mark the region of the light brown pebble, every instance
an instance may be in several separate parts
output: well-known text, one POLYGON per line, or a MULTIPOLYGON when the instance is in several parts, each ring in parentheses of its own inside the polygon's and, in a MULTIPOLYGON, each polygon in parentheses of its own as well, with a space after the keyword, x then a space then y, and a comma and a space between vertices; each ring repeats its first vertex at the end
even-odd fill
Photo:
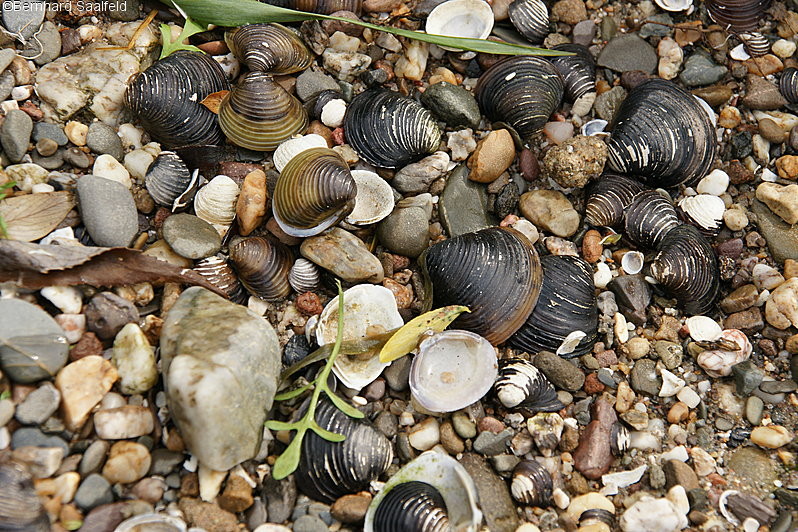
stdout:
POLYGON ((69 141, 76 146, 84 146, 86 145, 88 130, 88 126, 76 121, 69 121, 65 126, 64 131, 69 141))
POLYGON ((786 279, 792 278, 794 277, 798 277, 798 261, 791 259, 786 259, 784 262, 783 274, 786 279))
POLYGON ((555 21, 560 21, 570 25, 574 25, 582 21, 587 19, 587 12, 585 4, 583 0, 560 0, 554 4, 551 11, 552 17, 555 21))
POLYGON ((582 248, 583 258, 589 263, 595 263, 601 258, 603 251, 603 246, 601 242, 602 238, 601 234, 597 230, 591 229, 583 236, 582 248))
POLYGON ((720 114, 718 122, 718 125, 724 128, 728 129, 732 129, 736 127, 740 124, 742 119, 740 111, 736 107, 730 106, 723 109, 720 114))
POLYGON ((335 501, 330 510, 333 517, 339 521, 349 524, 356 523, 360 521, 364 518, 373 497, 367 492, 360 492, 362 493, 344 495, 335 501))
POLYGON ((86 421, 90 412, 110 389, 118 378, 118 373, 110 362, 97 355, 90 355, 69 364, 58 373, 55 383, 62 396, 61 405, 64 423, 68 430, 77 431, 86 421))
POLYGON ((798 156, 789 155, 785 155, 776 160, 776 168, 779 176, 786 179, 795 180, 798 176, 798 156))
POLYGON ((650 350, 650 342, 645 338, 639 336, 629 339, 624 346, 630 359, 636 360, 646 356, 650 350))
POLYGON ((785 348, 789 353, 794 354, 798 354, 798 334, 789 337, 785 342, 785 348))
POLYGON ((689 412, 689 407, 684 403, 678 400, 669 410, 667 416, 668 421, 673 424, 677 424, 687 419, 689 412))
POLYGON ((448 453, 455 455, 465 451, 465 446, 464 442, 457 434, 451 422, 452 421, 446 421, 440 425, 440 437, 441 443, 448 453))
POLYGON ((241 191, 236 204, 236 216, 238 220, 239 231, 242 236, 247 236, 261 224, 266 214, 266 205, 268 198, 268 194, 266 184, 266 174, 261 170, 256 170, 248 173, 242 184, 241 191))
POLYGON ((132 489, 132 493, 135 497, 146 501, 152 504, 154 504, 160 501, 167 486, 165 482, 162 478, 152 477, 145 478, 136 483, 132 489))
POLYGON ((479 141, 475 150, 468 159, 467 165, 470 170, 469 179, 476 182, 489 183, 495 180, 510 167, 515 158, 515 146, 512 137, 508 131, 504 129, 491 131, 484 139, 479 141))
POLYGON ((390 290, 394 295, 398 308, 404 309, 410 308, 414 298, 413 290, 410 285, 403 285, 393 279, 387 278, 383 280, 382 285, 390 290))
POLYGON ((781 60, 773 54, 767 54, 760 57, 752 57, 744 62, 750 74, 765 77, 783 70, 784 66, 781 60))
POLYGON ((228 477, 223 493, 217 498, 217 502, 221 508, 230 512, 235 513, 241 512, 253 505, 254 499, 252 493, 252 488, 244 478, 237 474, 233 474, 228 477))
POLYGON ((636 396, 634 392, 626 381, 621 381, 618 386, 616 394, 616 399, 615 408, 617 412, 622 413, 627 412, 633 405, 636 396))
POLYGON ((765 448, 776 449, 785 445, 791 442, 794 436, 787 428, 779 425, 771 425, 763 427, 756 427, 751 433, 750 439, 755 444, 765 448))
POLYGON ((151 458, 149 450, 143 445, 138 443, 126 441, 122 441, 114 444, 109 451, 109 457, 102 470, 102 474, 111 484, 120 483, 124 484, 134 482, 144 477, 148 470, 151 464, 151 458))
POLYGON ((41 138, 36 144, 36 149, 39 154, 45 157, 53 155, 58 149, 58 143, 52 139, 46 138, 41 138))

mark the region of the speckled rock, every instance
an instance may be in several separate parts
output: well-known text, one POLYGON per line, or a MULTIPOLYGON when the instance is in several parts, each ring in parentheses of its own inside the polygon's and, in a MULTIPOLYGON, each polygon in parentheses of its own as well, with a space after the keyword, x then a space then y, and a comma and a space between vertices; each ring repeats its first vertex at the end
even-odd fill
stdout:
POLYGON ((574 234, 579 229, 580 217, 578 212, 574 210, 570 201, 565 195, 557 191, 544 189, 530 191, 520 196, 519 209, 524 216, 537 226, 560 237, 568 237, 574 234))
POLYGON ((650 44, 635 34, 623 34, 614 38, 604 47, 597 60, 598 66, 608 68, 617 72, 633 71, 637 70, 652 74, 657 67, 658 61, 656 52, 650 44))
POLYGON ((377 257, 370 252, 365 244, 358 238, 340 227, 335 227, 322 234, 305 239, 300 246, 300 252, 303 257, 332 272, 336 275, 349 282, 358 282, 365 281, 377 283, 382 281, 384 274, 383 268, 377 257))
POLYGON ((601 174, 608 155, 607 144, 598 136, 583 136, 579 135, 551 148, 544 157, 542 168, 544 176, 552 179, 564 188, 580 188, 585 186, 589 180, 597 177, 601 174))
POLYGON ((128 246, 136 235, 138 231, 138 215, 132 194, 125 186, 117 182, 91 175, 85 175, 78 180, 77 189, 80 209, 82 220, 93 240, 97 245, 110 247, 119 246, 128 246))
POLYGON ((11 110, 7 114, 0 128, 0 142, 7 157, 13 162, 19 162, 25 154, 27 150, 33 128, 33 121, 27 113, 19 110, 11 110))

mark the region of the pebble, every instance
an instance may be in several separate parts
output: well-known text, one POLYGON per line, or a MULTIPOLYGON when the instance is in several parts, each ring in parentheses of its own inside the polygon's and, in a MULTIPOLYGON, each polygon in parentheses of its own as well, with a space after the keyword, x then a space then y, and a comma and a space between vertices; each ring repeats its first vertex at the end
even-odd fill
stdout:
POLYGON ((185 516, 188 523, 194 527, 221 532, 235 532, 239 531, 238 520, 235 515, 220 508, 216 504, 205 502, 189 497, 184 497, 179 500, 178 506, 185 516))
POLYGON ((748 422, 755 426, 761 422, 764 408, 764 402, 761 398, 752 395, 747 398, 745 408, 745 417, 748 422))
POLYGON ((240 193, 236 203, 236 216, 238 221, 239 233, 243 236, 247 236, 260 226, 267 213, 267 203, 268 195, 266 174, 262 170, 258 169, 247 174, 243 181, 240 193))
POLYGON ((44 122, 38 122, 34 124, 32 137, 34 142, 38 142, 45 139, 54 141, 59 146, 67 145, 68 139, 61 126, 55 124, 44 122))
POLYGON ((625 511, 619 521, 620 528, 625 532, 671 532, 684 529, 689 525, 686 515, 672 502, 665 498, 658 499, 648 496, 644 496, 625 511))
POLYGON ((221 236, 211 224, 194 215, 181 213, 169 216, 162 226, 163 238, 176 253, 186 258, 193 259, 200 259, 211 256, 218 252, 221 247, 221 236))
POLYGON ((661 380, 657 375, 655 362, 647 359, 642 359, 635 362, 630 375, 630 382, 632 389, 639 393, 644 393, 648 395, 655 396, 659 393, 661 386, 661 380))
POLYGON ((109 154, 104 154, 96 157, 92 170, 93 175, 117 182, 130 189, 132 185, 130 174, 123 164, 109 154))
POLYGON ((663 470, 665 474, 666 482, 666 489, 670 489, 674 486, 682 486, 686 492, 700 487, 698 477, 695 471, 688 465, 682 461, 674 459, 666 461, 663 465, 663 470))
POLYGON ((779 91, 778 87, 766 79, 756 75, 749 75, 746 80, 746 94, 741 101, 751 109, 760 110, 778 109, 787 103, 779 91))
POLYGON ((553 353, 543 351, 534 358, 533 363, 555 386, 573 392, 581 389, 584 386, 585 376, 577 366, 553 353))
POLYGON ((760 232, 767 242, 768 247, 774 259, 778 262, 783 262, 788 259, 798 259, 798 227, 785 223, 780 216, 773 212, 770 208, 760 201, 754 200, 751 205, 751 212, 757 216, 757 225, 760 232))
POLYGON ((578 212, 574 210, 570 201, 565 195, 560 192, 552 190, 535 190, 522 194, 519 203, 519 208, 524 217, 528 219, 535 225, 560 237, 568 237, 576 233, 580 223, 580 217, 578 212))
POLYGON ((7 4, 2 10, 2 20, 5 30, 13 34, 19 34, 23 39, 28 40, 37 32, 44 19, 46 9, 42 8, 36 8, 36 4, 19 2, 7 4))
POLYGON ((87 320, 87 328, 96 334, 100 339, 109 340, 116 336, 126 324, 137 322, 139 318, 139 312, 131 302, 111 292, 102 292, 93 296, 85 308, 85 313, 87 320))
POLYGON ((702 52, 696 52, 686 59, 684 65, 684 69, 679 77, 680 81, 689 87, 711 85, 717 82, 725 76, 728 70, 725 66, 715 64, 707 54, 702 52))
POLYGON ((82 456, 79 467, 79 472, 82 477, 98 472, 104 463, 111 443, 101 440, 96 440, 87 447, 82 456))
POLYGON ((583 188, 589 180, 596 178, 602 172, 608 153, 606 144, 597 136, 584 136, 580 135, 568 140, 550 149, 544 157, 542 168, 544 176, 552 179, 564 188, 583 188))
POLYGON ((779 329, 786 329, 791 325, 798 326, 798 278, 791 278, 773 290, 765 306, 765 316, 769 324, 779 329))
POLYGON ((668 370, 672 370, 680 366, 682 362, 683 350, 680 344, 664 340, 657 340, 654 345, 655 352, 668 370))
POLYGON ((583 0, 559 0, 552 6, 551 13, 553 21, 560 21, 572 26, 581 22, 588 18, 585 4, 583 0))
POLYGON ((724 223, 731 231, 741 231, 747 227, 749 223, 749 219, 745 211, 741 208, 731 208, 724 211, 723 218, 724 223))
POLYGON ((336 500, 331 507, 330 512, 333 518, 343 523, 350 524, 358 523, 364 518, 372 499, 371 495, 367 492, 361 492, 363 493, 345 495, 336 500))
POLYGON ((122 441, 113 444, 110 449, 108 458, 102 470, 102 474, 107 480, 113 484, 119 483, 124 484, 135 482, 144 477, 149 469, 151 463, 151 459, 149 451, 145 446, 134 442, 122 441))
POLYGON ((652 46, 635 34, 624 34, 613 38, 608 42, 599 55, 597 61, 598 66, 608 68, 617 72, 633 71, 637 70, 652 74, 657 67, 657 54, 652 46))
POLYGON ((98 506, 113 502, 113 495, 110 483, 102 476, 98 474, 91 474, 82 481, 75 494, 74 498, 74 502, 81 510, 86 511, 98 506))
POLYGON ((124 156, 124 151, 121 140, 114 129, 110 126, 101 122, 92 122, 89 126, 86 135, 86 145, 94 152, 98 154, 109 154, 118 161, 122 161, 124 156))
POLYGON ((92 159, 85 153, 77 148, 69 148, 63 152, 63 157, 64 161, 78 168, 83 169, 87 168, 91 165, 92 159))
POLYGON ((445 152, 439 151, 426 157, 415 163, 410 164, 399 170, 391 181, 391 185, 400 192, 405 193, 419 193, 426 192, 434 181, 446 174, 450 161, 449 155, 445 152))
POLYGON ((149 343, 145 334, 136 323, 128 323, 119 331, 114 340, 112 361, 119 375, 119 388, 122 393, 130 395, 143 394, 155 385, 158 379, 158 373, 154 349, 149 343))
POLYGON ((612 121, 617 110, 627 95, 627 91, 622 86, 616 86, 611 89, 598 95, 595 99, 594 107, 596 113, 600 118, 609 122, 612 121))
POLYGON ((92 239, 98 246, 128 246, 138 232, 138 216, 132 194, 125 186, 117 182, 91 175, 86 175, 78 179, 77 188, 81 217, 92 239))
MULTIPOLYGON (((733 94, 732 89, 724 85, 714 85, 707 87, 700 87, 693 90, 692 94, 702 99, 714 108, 717 108, 724 104, 732 98, 733 94)), ((732 109, 729 107, 724 107, 724 111, 727 109, 732 109)))
POLYGON ((726 192, 729 184, 729 175, 724 171, 720 169, 715 169, 699 181, 696 190, 699 194, 708 194, 716 196, 720 196, 726 192))
POLYGON ((154 428, 154 420, 149 408, 138 405, 127 405, 119 407, 100 410, 93 416, 95 429, 98 436, 107 440, 127 439, 136 438, 151 433, 154 428))
POLYGON ((778 477, 773 465, 767 455, 762 451, 754 447, 741 447, 734 451, 731 457, 726 461, 729 468, 745 479, 752 482, 761 482, 765 484, 771 483, 778 477))
POLYGON ((383 268, 377 257, 370 252, 362 240, 337 226, 322 234, 305 239, 300 246, 300 252, 303 257, 328 270, 345 281, 356 283, 363 281, 378 283, 382 281, 384 274, 383 268))
POLYGON ((596 23, 592 20, 584 20, 574 25, 572 32, 572 38, 574 43, 589 46, 596 34, 597 30, 596 23))
POLYGON ((379 240, 387 249, 396 254, 416 258, 429 246, 429 217, 423 208, 411 205, 404 207, 400 203, 393 212, 377 225, 377 235, 379 240))
POLYGON ((490 431, 484 431, 479 433, 473 443, 473 450, 485 456, 494 456, 506 452, 508 443, 514 435, 514 429, 508 428, 497 433, 490 431))
POLYGON ((14 431, 11 437, 11 448, 14 449, 31 446, 36 447, 46 447, 48 448, 57 447, 63 450, 63 457, 69 453, 69 447, 66 441, 59 437, 54 435, 47 435, 39 429, 30 427, 22 427, 14 431))
POLYGON ((443 121, 452 128, 477 128, 481 119, 481 114, 477 103, 472 93, 463 87, 444 82, 440 82, 429 86, 421 96, 421 102, 434 113, 437 118, 443 121))
POLYGON ((496 225, 496 221, 487 211, 487 205, 488 201, 486 189, 484 186, 469 180, 469 169, 464 165, 460 165, 452 171, 447 179, 445 188, 440 197, 439 208, 440 219, 448 234, 452 237, 479 230, 496 225))
POLYGON ((494 181, 509 168, 515 158, 515 145, 511 135, 506 129, 492 130, 486 137, 478 142, 476 149, 468 159, 467 165, 470 170, 468 178, 479 183, 490 183, 494 181))
POLYGON ((16 407, 15 416, 20 423, 28 425, 35 425, 44 423, 49 417, 55 413, 58 408, 61 398, 60 392, 49 382, 45 382, 30 394, 16 407))
POLYGON ((408 432, 408 436, 410 444, 414 448, 423 451, 429 450, 440 441, 440 433, 438 421, 434 417, 430 417, 419 423, 413 426, 408 432))
POLYGON ((0 427, 4 427, 15 415, 15 406, 14 402, 9 399, 0 399, 0 427))
POLYGON ((86 145, 88 133, 88 126, 80 122, 74 121, 68 121, 64 127, 64 132, 69 141, 70 142, 79 147, 86 145))
POLYGON ((752 430, 750 438, 753 443, 762 447, 769 449, 776 449, 788 444, 793 440, 794 436, 789 430, 782 426, 776 425, 770 425, 762 427, 757 427, 752 430))
POLYGON ((61 394, 62 399, 61 406, 64 423, 69 430, 77 430, 83 425, 92 409, 110 389, 118 376, 115 369, 109 362, 98 356, 87 356, 69 364, 62 369, 56 377, 55 384, 61 394))
POLYGON ((520 523, 516 513, 516 509, 512 499, 506 482, 496 474, 484 458, 474 453, 465 453, 460 461, 474 482, 477 491, 477 495, 488 529, 494 532, 514 532, 520 523))
POLYGON ((62 46, 60 33, 56 25, 49 21, 45 21, 35 36, 37 38, 30 40, 24 50, 20 51, 20 56, 31 58, 36 65, 41 66, 46 64, 54 60, 60 55, 62 46))
POLYGON ((20 162, 27 151, 33 127, 33 121, 27 113, 19 110, 12 110, 7 113, 5 119, 0 127, 0 142, 6 155, 11 162, 20 162))
POLYGON ((295 532, 326 532, 328 528, 324 521, 317 517, 309 515, 303 515, 294 521, 292 529, 295 532))
POLYGON ((470 128, 447 133, 447 147, 450 151, 452 161, 463 161, 467 159, 469 154, 476 149, 476 141, 473 136, 473 132, 470 128))
MULTIPOLYGON (((680 46, 672 39, 667 37, 660 40, 657 50, 659 56, 658 73, 661 78, 671 80, 675 78, 678 74, 682 64, 684 55, 680 46)), ((658 26, 661 27, 668 28, 663 26, 658 26)))

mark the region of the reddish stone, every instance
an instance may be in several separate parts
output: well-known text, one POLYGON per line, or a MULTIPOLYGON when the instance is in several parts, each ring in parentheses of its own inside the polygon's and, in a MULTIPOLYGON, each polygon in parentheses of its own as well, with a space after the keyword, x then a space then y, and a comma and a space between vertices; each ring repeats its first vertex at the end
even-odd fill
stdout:
POLYGON ((599 381, 599 380, 596 372, 587 375, 584 385, 584 391, 589 394, 593 394, 600 393, 605 389, 605 385, 599 381))
POLYGON ((342 127, 337 127, 332 132, 333 142, 337 145, 341 145, 345 143, 345 138, 344 131, 342 127))
POLYGON ((259 170, 263 171, 263 166, 258 164, 250 163, 243 163, 232 161, 226 161, 219 163, 219 173, 228 176, 240 185, 248 174, 255 170, 259 170))
POLYGON ((102 355, 103 349, 103 344, 93 332, 87 331, 81 337, 78 341, 72 348, 69 353, 69 357, 71 361, 74 361, 87 356, 94 355, 102 355))
POLYGON ((321 313, 323 309, 319 296, 312 292, 307 292, 298 296, 295 303, 298 309, 301 312, 308 315, 316 315, 321 313))
POLYGON ((613 405, 600 397, 591 407, 592 420, 582 433, 577 447, 573 454, 575 468, 587 478, 593 480, 600 478, 603 474, 607 473, 614 459, 610 445, 610 434, 612 425, 617 419, 613 405))
POLYGON ((607 350, 602 350, 594 356, 601 367, 609 367, 618 363, 617 355, 614 350, 609 349, 607 350))
POLYGON ((38 121, 42 120, 43 116, 43 111, 31 101, 26 101, 18 108, 30 116, 33 121, 38 121))
POLYGON ((501 421, 493 417, 489 416, 486 416, 479 420, 478 425, 478 431, 483 432, 487 431, 495 433, 499 433, 504 430, 505 426, 501 421))

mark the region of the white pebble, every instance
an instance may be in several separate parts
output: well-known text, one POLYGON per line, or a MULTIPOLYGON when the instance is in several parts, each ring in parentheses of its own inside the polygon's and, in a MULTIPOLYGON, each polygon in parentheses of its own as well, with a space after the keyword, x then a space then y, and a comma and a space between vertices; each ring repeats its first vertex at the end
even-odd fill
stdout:
POLYGON ((660 439, 650 432, 642 431, 632 431, 630 434, 630 448, 646 451, 653 450, 655 451, 659 449, 661 444, 660 439))
POLYGON ((46 183, 40 183, 34 184, 31 188, 31 192, 35 194, 38 193, 47 193, 52 192, 55 190, 53 186, 46 183))
POLYGON ((112 156, 108 154, 102 154, 96 159, 92 169, 93 175, 115 181, 123 185, 129 189, 133 186, 130 178, 130 174, 124 166, 112 156))
POLYGON ((68 343, 71 344, 77 343, 86 330, 86 316, 83 314, 57 314, 54 318, 57 323, 61 326, 68 343))
POLYGON ((690 505, 687 497, 685 488, 681 485, 675 485, 667 493, 666 497, 674 506, 674 507, 684 515, 688 514, 690 510, 690 505))
POLYGON ((125 149, 140 149, 142 146, 142 142, 143 130, 130 123, 120 124, 118 131, 118 135, 120 138, 125 149))
POLYGON ((7 100, 0 103, 0 108, 3 112, 5 114, 13 110, 18 110, 19 108, 18 102, 15 100, 7 100))
POLYGON ((512 224, 511 225, 512 228, 522 233, 533 244, 537 242, 539 238, 539 233, 536 227, 533 223, 528 220, 524 218, 520 218, 520 219, 512 224))
POLYGON ((549 122, 545 124, 543 131, 549 141, 555 144, 559 144, 567 140, 573 136, 574 132, 574 126, 569 122, 561 122, 555 121, 553 122, 549 122))
POLYGON ((743 208, 736 205, 725 211, 723 215, 723 221, 728 228, 733 231, 740 231, 747 227, 749 220, 743 208))
POLYGON ((563 509, 567 508, 570 503, 570 499, 568 495, 560 488, 556 488, 552 494, 552 499, 555 504, 558 508, 563 509))
POLYGON ((31 86, 24 85, 26 86, 17 86, 12 89, 11 94, 11 99, 18 101, 23 101, 28 99, 31 95, 32 91, 31 86))
POLYGON ((414 448, 422 451, 429 450, 439 442, 440 436, 439 425, 437 419, 430 417, 413 427, 408 434, 409 443, 414 448))
POLYGON ((40 290, 41 295, 52 303, 64 313, 69 314, 79 314, 82 308, 82 293, 76 287, 62 286, 49 286, 40 290))
POLYGON ((688 387, 683 387, 677 394, 677 398, 684 403, 691 409, 695 408, 700 402, 700 397, 692 388, 688 387))
POLYGON ((760 291, 764 289, 770 290, 774 289, 783 283, 785 280, 782 274, 776 269, 768 265, 759 263, 755 265, 752 272, 752 278, 755 286, 760 291))
POLYGON ((340 31, 336 31, 329 37, 329 46, 337 51, 346 52, 357 52, 361 42, 359 38, 352 36, 350 36, 340 31))
POLYGON ((330 101, 323 107, 320 118, 323 124, 331 128, 339 128, 343 123, 344 116, 347 108, 346 102, 342 99, 335 99, 330 101))
POLYGON ((716 169, 700 180, 697 186, 697 192, 701 194, 707 194, 719 196, 727 190, 730 178, 727 173, 720 169, 716 169))
POLYGON ((687 450, 683 445, 680 445, 661 454, 661 459, 663 463, 672 460, 677 460, 681 462, 687 462, 689 456, 687 450))
POLYGON ((154 386, 158 378, 158 373, 154 349, 150 344, 140 327, 134 323, 129 323, 122 328, 114 339, 112 362, 117 369, 120 379, 120 390, 127 395, 144 393, 154 386))
POLYGON ((10 444, 11 439, 10 434, 8 428, 4 426, 4 427, 0 428, 0 450, 7 449, 10 444))
POLYGON ((688 522, 687 518, 676 505, 667 499, 655 499, 645 495, 624 512, 619 521, 620 527, 624 532, 672 532, 688 527, 688 522))
POLYGON ((771 182, 775 182, 779 179, 778 175, 767 168, 764 168, 761 173, 760 177, 762 181, 771 182))
POLYGON ((791 57, 795 52, 797 46, 795 42, 789 40, 783 39, 778 39, 772 46, 772 50, 774 54, 783 59, 791 57))
POLYGON ((198 474, 200 498, 204 501, 208 502, 214 500, 219 493, 221 489, 222 484, 227 476, 227 471, 219 471, 208 468, 200 464, 198 474))
POLYGON ((607 285, 612 279, 612 273, 608 265, 603 262, 599 262, 596 266, 596 271, 593 277, 595 287, 601 289, 605 289, 607 285))
POLYGON ((620 344, 626 343, 629 339, 629 331, 626 320, 622 313, 616 312, 614 316, 614 330, 615 336, 617 340, 620 344))
POLYGON ((658 397, 671 397, 677 394, 685 385, 685 381, 666 369, 662 368, 661 373, 663 383, 658 397))

